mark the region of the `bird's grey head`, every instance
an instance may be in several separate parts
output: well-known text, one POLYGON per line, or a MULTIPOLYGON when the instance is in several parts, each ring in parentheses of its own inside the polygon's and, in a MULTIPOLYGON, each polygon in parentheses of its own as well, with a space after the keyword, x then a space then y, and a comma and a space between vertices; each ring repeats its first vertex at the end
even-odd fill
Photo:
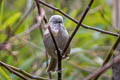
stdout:
POLYGON ((50 17, 49 22, 50 26, 53 27, 64 27, 64 24, 62 16, 58 15, 54 15, 50 17))

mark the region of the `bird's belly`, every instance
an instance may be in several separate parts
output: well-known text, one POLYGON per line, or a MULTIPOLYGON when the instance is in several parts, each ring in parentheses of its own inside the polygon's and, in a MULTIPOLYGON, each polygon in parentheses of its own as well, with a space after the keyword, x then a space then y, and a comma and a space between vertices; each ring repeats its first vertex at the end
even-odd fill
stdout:
MULTIPOLYGON (((62 50, 63 50, 65 46, 68 39, 68 38, 64 36, 59 35, 55 37, 55 40, 59 49, 62 50)), ((55 45, 51 37, 52 36, 48 36, 51 38, 46 39, 50 42, 47 43, 47 47, 49 47, 49 49, 52 49, 49 51, 54 52, 55 49, 56 51, 55 45)))
POLYGON ((67 37, 63 36, 57 36, 56 39, 57 45, 59 49, 63 50, 65 46, 68 39, 67 37))
MULTIPOLYGON (((44 44, 47 51, 49 55, 50 55, 55 58, 57 55, 55 51, 56 51, 55 44, 54 44, 50 34, 44 37, 44 44)), ((58 34, 58 35, 54 37, 56 42, 59 49, 59 50, 63 50, 69 37, 67 34, 61 35, 63 34, 58 34)))

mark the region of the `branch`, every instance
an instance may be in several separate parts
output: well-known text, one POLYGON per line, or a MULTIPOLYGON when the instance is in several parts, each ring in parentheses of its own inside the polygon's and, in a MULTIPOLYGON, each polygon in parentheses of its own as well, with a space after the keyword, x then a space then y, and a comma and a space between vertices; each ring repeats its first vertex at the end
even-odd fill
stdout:
MULTIPOLYGON (((2 65, 4 67, 7 68, 12 74, 13 72, 17 72, 13 74, 19 73, 19 76, 21 74, 27 77, 32 79, 37 79, 37 80, 48 80, 49 79, 43 78, 44 77, 34 76, 34 75, 32 75, 20 69, 20 68, 17 68, 7 64, 6 64, 0 61, 0 65, 2 65), (11 71, 12 70, 12 71, 11 71)), ((28 79, 25 79, 25 80, 28 80, 28 79)), ((18 75, 17 75, 18 76, 18 75)), ((23 77, 23 76, 22 77, 23 77)), ((21 77, 20 77, 21 78, 21 77)), ((25 78, 25 77, 24 78, 25 78)), ((22 78, 23 79, 23 78, 22 78)))
MULTIPOLYGON (((46 69, 48 66, 48 55, 47 51, 45 51, 46 59, 47 63, 46 61, 46 69)), ((51 80, 52 78, 51 72, 48 72, 49 78, 51 80)))
POLYGON ((113 45, 108 54, 108 55, 105 60, 103 64, 104 65, 108 62, 114 53, 115 50, 120 42, 120 34, 119 36, 113 45))
MULTIPOLYGON (((35 0, 38 11, 38 12, 39 17, 41 13, 40 9, 39 2, 38 0, 35 0)), ((41 25, 39 27, 39 32, 40 30, 42 37, 43 35, 43 33, 41 25)))
MULTIPOLYGON (((39 2, 38 0, 35 0, 38 11, 38 15, 40 16, 41 14, 39 2)), ((45 22, 45 24, 48 24, 47 17, 46 19, 45 13, 43 18, 45 22)), ((47 62, 46 65, 48 68, 48 57, 47 50, 45 54, 46 54, 46 58, 47 62)), ((43 33, 41 25, 39 25, 39 29, 42 35, 43 38, 43 33)), ((49 79, 53 79, 52 78, 51 72, 48 72, 49 79)))
MULTIPOLYGON (((6 64, 2 62, 0 62, 1 65, 8 69, 11 72, 15 74, 21 78, 25 80, 29 80, 26 78, 24 76, 26 76, 32 79, 38 79, 38 80, 47 80, 48 79, 42 78, 42 77, 34 76, 22 70, 6 64), (18 72, 20 72, 18 73, 18 72), (23 75, 25 75, 23 76, 23 75), (22 74, 22 75, 21 75, 22 74)), ((41 14, 37 17, 37 23, 31 27, 31 30, 35 29, 36 27, 40 26, 41 22, 44 16, 45 13, 43 9, 40 9, 41 12, 41 14)), ((30 11, 28 11, 28 13, 26 13, 26 15, 21 19, 21 21, 18 23, 18 27, 15 28, 12 33, 15 33, 17 29, 19 28, 20 25, 28 15, 28 13, 30 13, 30 12, 32 9, 30 11)), ((5 42, 6 42, 7 40, 9 40, 8 38, 5 42)))
POLYGON ((58 47, 54 37, 51 30, 50 25, 48 25, 48 29, 52 38, 53 41, 56 49, 57 50, 58 60, 58 80, 62 80, 62 57, 60 53, 60 51, 58 47))
POLYGON ((95 72, 94 72, 88 76, 85 80, 92 80, 93 78, 98 76, 105 72, 105 71, 111 67, 112 67, 113 63, 114 64, 120 63, 120 55, 118 56, 117 56, 113 59, 111 63, 107 63, 104 65, 103 66, 103 67, 99 69, 95 72))
POLYGON ((9 43, 1 43, 0 46, 0 50, 4 50, 8 51, 11 47, 11 44, 9 43))
MULTIPOLYGON (((79 22, 75 19, 74 19, 59 9, 51 5, 46 3, 46 2, 41 1, 43 0, 39 0, 39 4, 40 3, 46 6, 47 7, 59 12, 60 13, 66 17, 71 20, 75 23, 78 24, 79 22)), ((86 24, 81 24, 82 27, 88 29, 89 29, 100 32, 106 34, 113 35, 111 36, 116 36, 116 38, 119 34, 108 31, 107 31, 93 27, 85 25, 86 24)))
POLYGON ((72 34, 68 40, 66 45, 63 51, 62 55, 64 56, 66 51, 70 44, 70 43, 78 30, 80 26, 88 12, 91 6, 94 1, 95 0, 90 0, 90 1, 83 14, 80 20, 75 29, 72 33, 72 34))
POLYGON ((25 13, 25 14, 20 20, 16 26, 14 30, 13 28, 13 35, 15 33, 23 22, 30 14, 35 7, 34 3, 31 8, 29 9, 31 10, 27 10, 29 11, 25 13))
MULTIPOLYGON (((62 72, 61 67, 62 69, 61 65, 62 67, 62 56, 61 55, 58 47, 54 37, 52 33, 50 25, 48 25, 48 29, 53 41, 55 47, 57 51, 57 56, 58 54, 57 58, 58 56, 58 80, 62 80, 62 72)), ((36 2, 36 3, 38 10, 38 14, 41 15, 42 13, 41 12, 43 11, 40 11, 39 0, 35 0, 36 2)), ((43 18, 45 22, 45 24, 48 24, 48 22, 46 18, 46 16, 43 17, 45 18, 43 18)), ((49 75, 51 75, 50 73, 49 75)))
MULTIPOLYGON (((39 27, 40 29, 41 25, 40 27, 41 23, 42 19, 43 20, 45 15, 45 11, 43 10, 44 9, 39 7, 38 12, 38 13, 42 13, 38 15, 37 18, 37 23, 32 26, 31 27, 31 28, 27 30, 20 34, 20 35, 24 35, 29 33, 33 31, 35 29, 39 27)), ((38 4, 37 7, 38 9, 38 4)), ((42 32, 41 31, 41 33, 42 33, 42 32)))
MULTIPOLYGON (((41 14, 39 2, 38 0, 35 0, 38 11, 38 15, 40 16, 41 14)), ((45 52, 46 56, 46 61, 47 59, 46 67, 48 67, 48 56, 47 51, 45 52)), ((43 38, 43 33, 41 25, 39 25, 39 29, 42 35, 43 38)), ((48 24, 48 22, 45 16, 45 13, 43 18, 45 22, 45 24, 48 24)), ((49 79, 52 79, 52 76, 50 71, 49 73, 48 71, 49 79)))
POLYGON ((0 65, 4 67, 10 72, 16 75, 24 80, 29 80, 27 78, 15 71, 9 67, 4 63, 0 61, 0 65))
POLYGON ((29 11, 25 13, 25 14, 20 20, 17 24, 15 28, 12 30, 11 31, 11 32, 4 42, 5 44, 13 35, 14 37, 15 32, 17 31, 20 26, 24 21, 30 14, 35 7, 33 4, 31 8, 29 9, 31 10, 27 10, 29 11))
MULTIPOLYGON (((36 28, 40 27, 42 19, 44 18, 44 12, 41 16, 37 16, 37 23, 30 27, 32 28, 28 29, 20 34, 20 35, 24 35, 29 33, 36 29, 36 28)), ((41 9, 42 11, 44 10, 42 9, 41 9)))
MULTIPOLYGON (((119 44, 120 42, 120 35, 119 35, 116 41, 113 45, 108 54, 104 62, 103 63, 103 64, 101 68, 106 64, 107 64, 113 55, 115 50, 119 44)), ((100 75, 96 76, 95 80, 97 80, 98 79, 100 75)))

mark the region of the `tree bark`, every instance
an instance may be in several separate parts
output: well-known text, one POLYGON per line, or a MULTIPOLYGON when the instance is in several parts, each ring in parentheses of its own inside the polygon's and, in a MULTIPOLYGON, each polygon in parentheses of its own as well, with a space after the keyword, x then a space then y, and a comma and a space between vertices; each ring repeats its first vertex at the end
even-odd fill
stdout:
MULTIPOLYGON (((113 76, 112 74, 112 80, 120 80, 120 62, 118 63, 113 65, 112 68, 112 72, 113 76)), ((114 57, 118 56, 120 53, 120 42, 115 52, 115 55, 113 57, 114 60, 114 57)))

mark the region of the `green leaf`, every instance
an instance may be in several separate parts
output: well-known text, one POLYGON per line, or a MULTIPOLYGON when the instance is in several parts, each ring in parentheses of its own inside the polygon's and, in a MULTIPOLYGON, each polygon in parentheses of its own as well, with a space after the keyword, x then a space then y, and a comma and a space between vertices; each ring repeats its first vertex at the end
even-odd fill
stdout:
POLYGON ((13 64, 14 60, 13 56, 11 54, 7 59, 7 63, 9 64, 13 64))
MULTIPOLYGON (((29 69, 31 66, 34 60, 34 58, 32 57, 30 58, 23 63, 19 68, 23 70, 29 70, 29 69)), ((17 80, 18 78, 18 77, 12 74, 11 75, 12 80, 17 80)))
POLYGON ((54 0, 54 3, 55 7, 60 8, 60 0, 54 0))
POLYGON ((30 58, 23 63, 20 67, 20 68, 25 70, 28 69, 28 66, 29 68, 34 60, 33 56, 32 58, 30 58))
MULTIPOLYGON (((72 21, 67 19, 66 21, 65 19, 65 23, 66 27, 75 26, 76 24, 72 21)), ((69 15, 73 18, 75 18, 78 12, 76 9, 69 15)))
POLYGON ((0 66, 0 77, 1 75, 3 79, 2 80, 12 80, 10 78, 2 68, 0 66), (3 78, 3 77, 4 77, 5 78, 3 78))
POLYGON ((1 28, 4 29, 5 29, 7 25, 13 26, 13 25, 17 20, 20 16, 22 14, 20 12, 16 12, 16 13, 12 15, 9 19, 8 18, 6 22, 5 20, 5 22, 1 28))
POLYGON ((5 0, 2 0, 1 6, 0 7, 1 7, 0 10, 0 28, 2 23, 2 19, 4 8, 4 4, 5 0))
POLYGON ((6 39, 6 35, 2 33, 0 33, 0 42, 2 42, 6 39))

